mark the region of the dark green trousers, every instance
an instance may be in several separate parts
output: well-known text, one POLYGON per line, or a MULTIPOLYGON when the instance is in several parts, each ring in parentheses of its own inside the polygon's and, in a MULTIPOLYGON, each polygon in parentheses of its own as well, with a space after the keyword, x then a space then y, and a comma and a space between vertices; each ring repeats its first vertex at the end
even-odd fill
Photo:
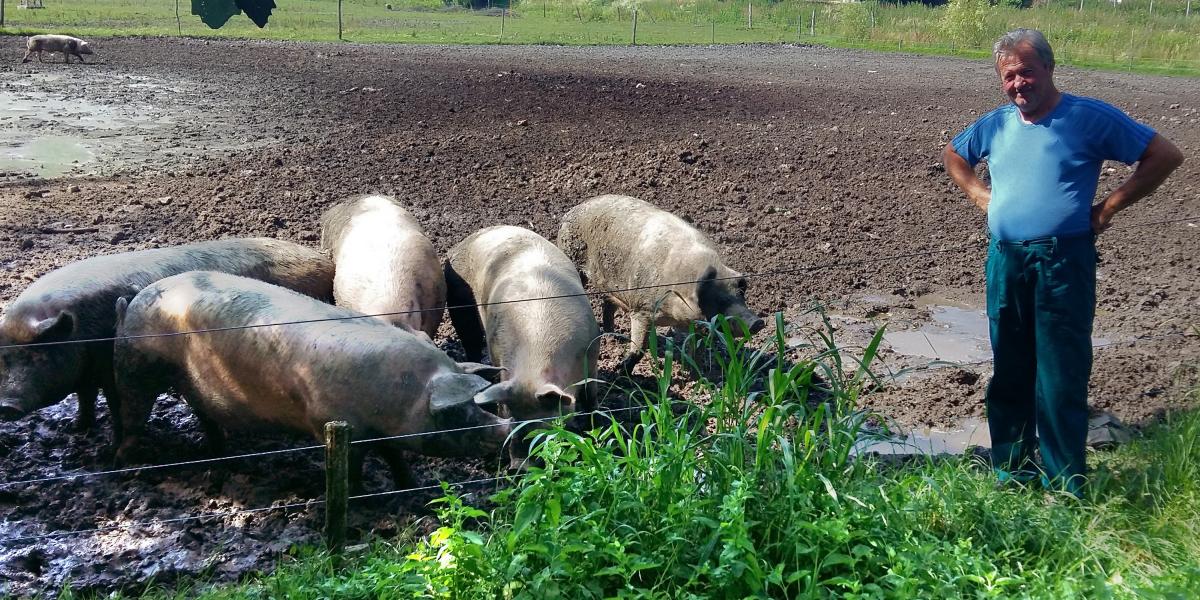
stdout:
POLYGON ((1092 361, 1091 333, 1095 307, 1096 255, 1092 233, 1077 237, 1040 239, 1022 242, 990 241, 987 264, 987 306, 995 372, 986 392, 986 410, 992 442, 993 465, 1001 479, 1031 479, 1040 473, 1032 458, 1035 445, 1041 450, 1043 482, 1079 495, 1086 470, 1085 451, 1088 421, 1087 393, 1092 361))

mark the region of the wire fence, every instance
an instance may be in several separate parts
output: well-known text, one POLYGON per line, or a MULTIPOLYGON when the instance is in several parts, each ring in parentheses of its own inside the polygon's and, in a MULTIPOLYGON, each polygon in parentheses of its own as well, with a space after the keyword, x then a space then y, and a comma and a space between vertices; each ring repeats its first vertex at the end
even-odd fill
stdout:
MULTIPOLYGON (((315 498, 298 502, 244 509, 208 512, 203 514, 119 523, 112 526, 65 530, 41 534, 14 536, 0 540, 0 546, 14 547, 38 541, 63 538, 74 535, 85 535, 145 529, 214 518, 224 518, 284 510, 315 508, 326 504, 326 500, 315 498)), ((144 470, 182 467, 305 451, 327 448, 323 445, 310 445, 294 448, 196 460, 157 464, 149 466, 107 470, 24 480, 0 482, 0 488, 128 473, 144 470)), ((508 474, 487 478, 479 478, 421 486, 408 487, 389 491, 354 494, 347 500, 360 500, 401 496, 408 494, 502 482, 512 480, 508 474)), ((400 439, 476 430, 499 425, 480 425, 469 427, 459 427, 435 431, 404 434, 393 436, 353 440, 352 444, 377 443, 400 439)), ((1200 337, 1177 332, 1174 334, 1141 336, 1128 340, 1096 344, 1096 349, 1178 337, 1200 337)), ((933 368, 950 366, 957 367, 988 365, 991 359, 964 362, 932 361, 923 366, 910 368, 905 372, 929 370, 933 368)), ((647 408, 640 406, 582 412, 577 416, 608 416, 647 408)), ((513 425, 532 425, 562 419, 562 415, 551 418, 516 421, 513 425)))
MULTIPOLYGON (((44 342, 35 342, 0 345, 0 350, 86 344, 117 341, 205 334, 274 327, 398 316, 448 310, 476 309, 493 306, 521 303, 559 300, 593 296, 600 297, 643 290, 674 288, 684 286, 694 286, 705 280, 693 279, 600 290, 481 303, 463 304, 400 311, 281 321, 276 322, 123 336, 112 336, 44 342)), ((967 251, 976 246, 970 243, 950 247, 859 259, 828 262, 798 267, 746 273, 714 278, 707 281, 727 281, 741 279, 759 279, 798 275, 829 269, 899 261, 916 258, 926 258, 943 254, 967 251)), ((1114 233, 1127 229, 1200 221, 1200 215, 1128 224, 1108 230, 1114 233)))
MULTIPOLYGON (((330 446, 325 444, 168 463, 0 482, 0 489, 54 482, 202 465, 267 456, 308 451, 324 448, 329 452, 330 446)), ((13 545, 73 535, 92 534, 125 529, 152 527, 199 520, 323 505, 326 500, 310 500, 304 502, 128 523, 104 527, 64 531, 2 539, 0 544, 13 545)), ((965 245, 939 249, 869 258, 851 261, 839 261, 802 267, 745 274, 739 277, 778 277, 846 266, 904 260, 966 250, 973 246, 965 245)), ((500 426, 501 424, 482 425, 353 440, 349 444, 367 444, 454 433, 500 426)), ((637 290, 697 284, 696 280, 670 283, 518 300, 513 302, 543 301, 582 296, 603 295, 637 290)), ((1173 338, 1198 336, 1184 332, 1140 336, 1127 340, 1120 340, 1095 344, 1096 349, 1173 338)), ((905 369, 893 376, 893 380, 905 373, 944 367, 959 367, 979 366, 993 362, 989 359, 965 362, 934 360, 922 366, 905 369)), ((441 489, 441 484, 349 496, 345 500, 359 500, 441 489)), ((1109 230, 1117 233, 1122 230, 1197 221, 1200 215, 1166 220, 1133 223, 1109 230)), ((591 411, 576 416, 611 416, 623 412, 642 410, 642 405, 621 408, 591 411)), ((154 335, 191 335, 250 328, 245 326, 208 330, 166 332, 154 335)), ((444 484, 455 487, 504 481, 507 477, 492 477, 444 484)), ((516 427, 544 423, 561 417, 521 420, 503 425, 516 427)), ((121 339, 115 337, 79 340, 73 343, 91 343, 121 339)), ((253 326, 283 326, 314 321, 302 320, 253 326)), ((477 308, 488 304, 473 304, 453 308, 477 308)), ((320 321, 363 318, 357 315, 338 319, 322 319, 320 321)))

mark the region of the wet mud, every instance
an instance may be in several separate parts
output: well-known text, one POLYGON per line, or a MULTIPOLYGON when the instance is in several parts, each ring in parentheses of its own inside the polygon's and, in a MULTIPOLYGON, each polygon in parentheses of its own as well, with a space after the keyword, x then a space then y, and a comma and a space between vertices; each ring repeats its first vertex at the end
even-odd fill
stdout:
MULTIPOLYGON (((940 151, 954 133, 1001 102, 991 67, 983 62, 790 46, 683 48, 430 47, 102 38, 95 66, 5 62, 0 73, 0 306, 51 269, 88 256, 232 236, 271 236, 316 246, 320 212, 342 196, 366 192, 393 194, 409 206, 442 253, 482 225, 519 224, 554 239, 561 215, 582 199, 605 192, 636 195, 688 219, 715 239, 732 267, 751 273, 787 273, 752 277, 748 303, 764 314, 783 311, 792 358, 810 355, 829 331, 847 352, 860 352, 880 327, 887 327, 876 368, 886 387, 864 397, 865 406, 916 432, 948 431, 982 416, 982 397, 990 372, 981 338, 985 220, 954 187, 940 166, 940 151), (929 367, 936 358, 965 364, 929 367)), ((197 576, 224 582, 273 566, 291 547, 319 541, 323 479, 320 450, 186 467, 0 487, 0 594, 23 596, 70 587, 101 592, 197 576), (285 504, 293 508, 140 526, 135 524, 285 504), (76 530, 98 530, 52 538, 20 539, 76 530)), ((1188 162, 1153 197, 1129 209, 1101 239, 1092 405, 1136 426, 1189 402, 1184 392, 1197 382, 1200 219, 1138 228, 1132 225, 1200 215, 1200 81, 1089 72, 1062 65, 1055 72, 1060 88, 1105 99, 1160 130, 1183 149, 1188 162)), ((2 482, 106 470, 111 457, 107 414, 89 435, 73 431, 74 401, 69 399, 13 423, 0 423, 2 482)), ((429 491, 354 506, 352 539, 427 529, 429 491)), ((185 406, 164 396, 149 426, 157 463, 204 458, 200 429, 185 406)), ((499 460, 419 460, 416 470, 421 484, 492 477, 499 460)), ((231 438, 230 453, 259 452, 310 445, 310 438, 231 438)), ((623 352, 620 341, 605 339, 600 374, 609 379, 623 352)), ((1131 171, 1123 164, 1106 167, 1100 193, 1111 190, 1131 171)), ((369 490, 388 490, 387 470, 372 462, 369 490)), ((23 39, 0 37, 0 55, 19 57, 23 39)), ((444 322, 437 342, 454 350, 453 332, 444 322)), ((680 375, 672 390, 685 396, 692 383, 680 375)), ((618 393, 607 406, 627 403, 618 393)))

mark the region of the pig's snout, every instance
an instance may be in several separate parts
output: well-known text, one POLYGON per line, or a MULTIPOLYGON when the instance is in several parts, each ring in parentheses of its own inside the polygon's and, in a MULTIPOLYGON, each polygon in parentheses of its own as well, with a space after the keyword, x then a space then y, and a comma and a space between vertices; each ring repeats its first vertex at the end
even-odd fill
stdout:
POLYGON ((748 323, 749 330, 751 334, 755 334, 762 330, 765 326, 765 322, 762 318, 754 317, 753 320, 748 323))
MULTIPOLYGON (((751 335, 755 334, 762 330, 766 324, 764 320, 748 310, 735 311, 729 316, 738 323, 744 325, 749 331, 751 335)), ((741 334, 741 326, 734 326, 734 333, 741 334)))
POLYGON ((2 399, 0 402, 0 421, 14 421, 21 418, 27 414, 27 411, 23 408, 18 400, 14 399, 2 399))

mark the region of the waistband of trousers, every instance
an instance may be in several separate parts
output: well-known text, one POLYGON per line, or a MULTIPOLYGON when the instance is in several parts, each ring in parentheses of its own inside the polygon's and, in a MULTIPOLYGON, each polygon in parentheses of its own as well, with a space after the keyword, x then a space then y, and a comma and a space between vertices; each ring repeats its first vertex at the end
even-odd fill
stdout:
POLYGON ((999 247, 1031 247, 1050 246, 1054 247, 1079 245, 1084 244, 1094 244, 1096 237, 1095 233, 1089 231, 1085 233, 1060 236, 1049 236, 1036 238, 1025 240, 1000 240, 994 237, 990 239, 990 243, 999 247))

